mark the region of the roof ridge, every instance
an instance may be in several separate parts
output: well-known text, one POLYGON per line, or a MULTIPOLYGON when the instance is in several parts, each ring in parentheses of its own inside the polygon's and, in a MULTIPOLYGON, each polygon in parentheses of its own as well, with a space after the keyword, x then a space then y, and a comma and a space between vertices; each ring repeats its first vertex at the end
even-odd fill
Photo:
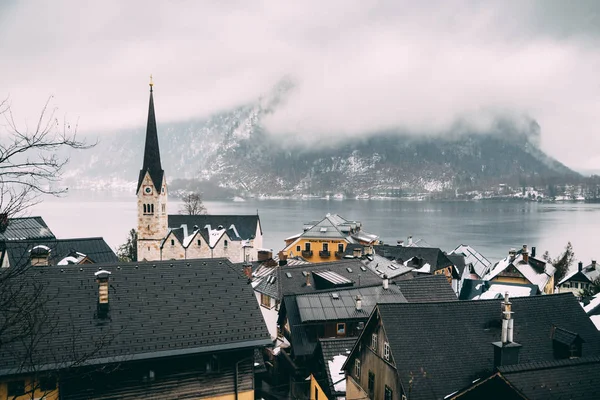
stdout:
MULTIPOLYGON (((482 300, 470 301, 472 300, 450 301, 440 301, 422 302, 400 303, 390 303, 380 304, 383 305, 388 306, 392 305, 393 306, 401 304, 405 305, 408 304, 425 304, 429 305, 436 304, 476 304, 490 302, 497 302, 505 300, 503 299, 480 299, 482 300)), ((565 297, 571 297, 576 300, 574 296, 569 291, 564 293, 558 293, 552 294, 540 295, 521 297, 515 297, 509 299, 513 302, 515 301, 520 302, 530 301, 531 299, 540 298, 565 297)))
POLYGON ((506 374, 529 371, 536 370, 542 370, 553 369, 567 366, 600 363, 600 356, 593 356, 589 357, 584 357, 571 359, 531 362, 527 363, 504 366, 498 368, 501 373, 506 374))

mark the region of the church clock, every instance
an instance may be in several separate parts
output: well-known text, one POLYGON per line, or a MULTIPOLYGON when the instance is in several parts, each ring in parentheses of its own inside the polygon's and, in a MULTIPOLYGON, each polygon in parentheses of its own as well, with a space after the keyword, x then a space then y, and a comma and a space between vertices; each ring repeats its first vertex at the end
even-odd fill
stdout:
POLYGON ((144 189, 144 193, 148 195, 152 194, 152 188, 150 186, 146 186, 144 189))

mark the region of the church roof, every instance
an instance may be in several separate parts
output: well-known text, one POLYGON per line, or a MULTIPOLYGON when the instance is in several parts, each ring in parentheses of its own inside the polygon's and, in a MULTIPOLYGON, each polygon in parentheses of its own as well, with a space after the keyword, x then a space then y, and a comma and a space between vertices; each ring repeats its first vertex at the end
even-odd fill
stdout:
POLYGON ((145 175, 148 172, 157 191, 160 191, 162 184, 164 173, 161 164, 158 138, 153 99, 153 90, 151 84, 150 89, 150 93, 149 108, 146 135, 144 157, 142 169, 140 171, 136 193, 139 191, 145 175))

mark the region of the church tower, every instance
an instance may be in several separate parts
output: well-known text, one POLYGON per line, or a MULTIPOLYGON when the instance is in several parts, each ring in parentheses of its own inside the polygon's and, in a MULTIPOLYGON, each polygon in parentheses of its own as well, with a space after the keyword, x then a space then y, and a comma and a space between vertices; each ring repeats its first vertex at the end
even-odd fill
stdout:
POLYGON ((168 230, 167 199, 167 188, 165 176, 161 164, 153 97, 153 83, 151 77, 149 106, 143 165, 140 171, 136 192, 137 196, 138 226, 137 252, 138 260, 160 260, 160 245, 168 230))

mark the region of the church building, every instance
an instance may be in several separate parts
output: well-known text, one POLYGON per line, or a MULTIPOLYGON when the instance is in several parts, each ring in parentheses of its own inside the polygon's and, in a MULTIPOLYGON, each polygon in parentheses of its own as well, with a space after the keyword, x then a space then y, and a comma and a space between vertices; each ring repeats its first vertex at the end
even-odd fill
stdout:
POLYGON ((161 163, 153 96, 153 84, 151 81, 149 106, 143 164, 139 174, 136 192, 137 196, 137 226, 138 234, 137 247, 138 261, 227 257, 234 263, 257 260, 257 250, 262 247, 262 229, 259 215, 168 215, 168 191, 165 173, 161 163))

